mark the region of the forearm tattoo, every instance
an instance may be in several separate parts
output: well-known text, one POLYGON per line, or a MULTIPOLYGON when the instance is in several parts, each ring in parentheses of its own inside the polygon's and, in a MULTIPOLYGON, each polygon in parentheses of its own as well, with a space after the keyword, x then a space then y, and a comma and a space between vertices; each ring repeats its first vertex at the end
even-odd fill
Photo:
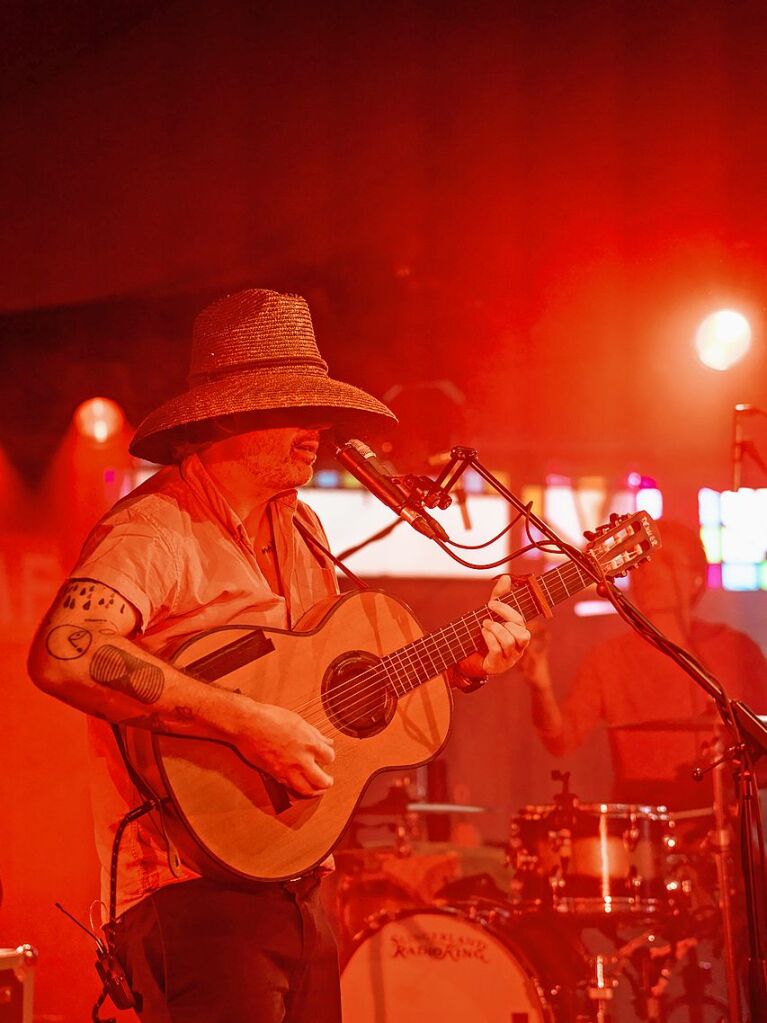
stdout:
POLYGON ((145 704, 155 703, 161 696, 165 685, 165 681, 162 670, 155 665, 143 661, 132 654, 114 646, 108 644, 100 647, 92 657, 89 668, 92 679, 100 684, 132 697, 145 704))
POLYGON ((194 714, 190 708, 183 706, 175 706, 173 711, 162 716, 156 712, 150 712, 121 720, 120 725, 142 727, 154 730, 165 728, 173 729, 173 724, 176 720, 184 725, 191 724, 194 720, 194 714))

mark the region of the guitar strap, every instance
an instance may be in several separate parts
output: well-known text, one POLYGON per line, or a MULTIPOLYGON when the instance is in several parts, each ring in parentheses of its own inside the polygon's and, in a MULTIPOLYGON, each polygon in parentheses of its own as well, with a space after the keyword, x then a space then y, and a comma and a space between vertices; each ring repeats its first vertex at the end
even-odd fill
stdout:
POLYGON ((334 564, 361 590, 369 589, 369 586, 364 582, 354 573, 338 558, 329 551, 326 546, 311 533, 306 526, 297 519, 294 520, 295 527, 304 539, 313 554, 316 552, 312 548, 320 551, 334 564))

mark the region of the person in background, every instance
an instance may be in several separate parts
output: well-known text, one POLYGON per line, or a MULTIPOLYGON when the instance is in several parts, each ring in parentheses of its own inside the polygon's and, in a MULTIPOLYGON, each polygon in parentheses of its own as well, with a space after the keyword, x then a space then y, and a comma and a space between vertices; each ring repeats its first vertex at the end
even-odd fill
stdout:
MULTIPOLYGON (((692 767, 701 760, 701 745, 712 737, 713 710, 707 696, 685 671, 632 630, 596 645, 581 664, 569 692, 561 703, 554 694, 545 633, 536 633, 519 667, 529 681, 534 726, 549 753, 563 758, 584 743, 599 723, 609 725, 609 739, 614 776, 611 798, 613 802, 665 805, 672 809, 711 805, 710 782, 701 785, 692 779, 692 767)), ((696 617, 696 608, 705 591, 707 563, 701 542, 696 532, 674 521, 660 522, 662 549, 631 574, 631 597, 638 607, 671 641, 688 650, 721 681, 730 697, 744 699, 759 714, 767 710, 767 663, 759 646, 749 636, 728 626, 696 617)))

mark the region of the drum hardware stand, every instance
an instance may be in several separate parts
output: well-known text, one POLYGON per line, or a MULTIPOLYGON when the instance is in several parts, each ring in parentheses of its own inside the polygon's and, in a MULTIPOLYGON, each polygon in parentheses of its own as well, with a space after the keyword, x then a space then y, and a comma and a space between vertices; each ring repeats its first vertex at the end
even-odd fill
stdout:
POLYGON ((590 957, 589 963, 592 971, 592 976, 588 983, 587 994, 590 1001, 595 1004, 596 1012, 593 1023, 610 1023, 610 1018, 607 1014, 607 1003, 614 998, 614 990, 618 985, 619 981, 617 977, 609 975, 606 969, 607 964, 614 965, 618 958, 601 954, 590 957))
POLYGON ((611 958, 611 963, 632 964, 635 968, 629 972, 621 965, 621 972, 628 980, 634 993, 634 1004, 641 1019, 649 1023, 666 1023, 671 1006, 682 1006, 689 1010, 688 1023, 703 1023, 702 1007, 714 1001, 705 997, 705 977, 711 972, 698 960, 697 949, 700 940, 696 937, 675 938, 662 945, 656 943, 655 929, 645 931, 621 946, 611 958), (671 1003, 667 1003, 667 987, 674 973, 674 967, 685 959, 687 963, 681 973, 685 996, 671 1003))
MULTIPOLYGON (((748 1001, 751 1023, 763 1023, 767 1018, 767 877, 758 790, 753 768, 754 762, 767 753, 767 726, 743 701, 729 699, 718 679, 706 670, 692 654, 670 641, 611 582, 602 583, 602 589, 625 620, 645 639, 669 657, 691 677, 714 703, 726 730, 736 739, 733 747, 738 753, 725 756, 723 764, 731 762, 738 795, 740 831, 740 858, 744 881, 745 905, 748 927, 748 1001)), ((728 990, 730 1023, 742 1023, 735 953, 732 938, 735 929, 730 926, 727 932, 729 936, 725 964, 728 974, 728 990)))
POLYGON ((740 989, 738 979, 738 967, 735 954, 736 945, 733 898, 734 886, 731 861, 732 834, 728 817, 723 774, 730 762, 740 771, 742 757, 745 751, 744 743, 733 745, 724 750, 721 735, 710 747, 715 757, 708 766, 695 768, 692 775, 696 781, 701 781, 708 772, 712 773, 713 789, 714 829, 709 834, 709 844, 715 860, 723 934, 723 947, 725 959, 728 1002, 735 1019, 740 1020, 740 989))

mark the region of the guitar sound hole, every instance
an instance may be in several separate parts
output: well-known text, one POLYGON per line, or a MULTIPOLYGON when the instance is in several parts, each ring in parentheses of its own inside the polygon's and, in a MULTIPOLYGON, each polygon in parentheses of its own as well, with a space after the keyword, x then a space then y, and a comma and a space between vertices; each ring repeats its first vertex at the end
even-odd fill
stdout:
POLYGON ((396 706, 396 701, 386 682, 386 676, 380 668, 380 659, 375 655, 362 651, 351 651, 339 656, 328 666, 323 680, 322 689, 324 708, 330 719, 339 730, 354 737, 361 738, 376 734, 384 729, 393 716, 396 706))

